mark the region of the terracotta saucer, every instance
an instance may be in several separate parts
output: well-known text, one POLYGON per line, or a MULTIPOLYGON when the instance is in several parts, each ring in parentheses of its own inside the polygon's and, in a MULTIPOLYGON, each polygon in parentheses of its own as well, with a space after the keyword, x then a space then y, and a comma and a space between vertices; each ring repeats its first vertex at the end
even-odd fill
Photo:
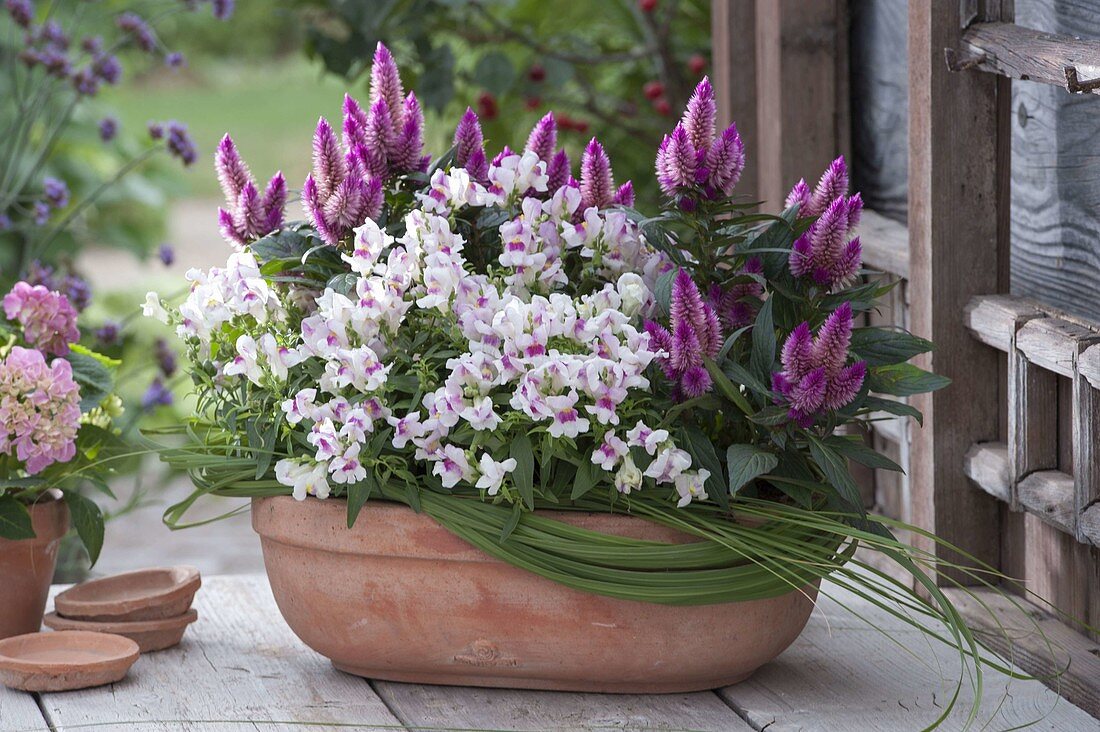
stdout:
POLYGON ((47 692, 73 690, 108 684, 121 680, 140 655, 138 644, 127 638, 105 633, 82 631, 36 632, 0 640, 0 683, 22 691, 47 692))
POLYGON ((187 566, 146 569, 114 575, 82 583, 59 594, 54 602, 56 612, 65 618, 104 622, 158 620, 180 616, 187 611, 201 582, 198 569, 187 566))
POLYGON ((46 626, 55 630, 80 630, 114 634, 131 639, 137 643, 142 653, 167 649, 178 644, 181 640, 189 624, 197 621, 198 615, 196 609, 192 609, 176 617, 157 620, 106 622, 80 620, 62 617, 55 612, 47 614, 43 621, 46 626))

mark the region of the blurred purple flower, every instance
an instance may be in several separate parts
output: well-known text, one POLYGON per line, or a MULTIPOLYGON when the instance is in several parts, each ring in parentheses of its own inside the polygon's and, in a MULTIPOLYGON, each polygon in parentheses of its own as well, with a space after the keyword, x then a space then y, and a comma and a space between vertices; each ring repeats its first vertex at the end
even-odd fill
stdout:
POLYGON ((118 122, 116 118, 109 116, 100 120, 98 127, 100 139, 104 142, 108 142, 114 139, 117 134, 118 128, 118 122))
POLYGON ((557 142, 557 125, 552 111, 548 112, 535 126, 531 131, 527 139, 525 150, 534 152, 542 160, 549 163, 554 154, 557 142))
POLYGON ((91 303, 92 295, 91 287, 87 280, 75 274, 70 274, 65 276, 57 289, 68 298, 73 307, 79 312, 83 311, 91 303))
POLYGON ((167 243, 162 243, 158 249, 158 257, 165 266, 171 266, 175 260, 175 252, 173 247, 167 243))
POLYGON ((5 213, 0 213, 0 233, 10 230, 12 227, 12 221, 9 215, 5 213))
POLYGON ((33 21, 35 12, 34 6, 31 0, 6 0, 5 6, 10 16, 17 25, 23 28, 28 28, 33 21))
POLYGON ((156 50, 157 41, 153 30, 139 14, 130 11, 120 13, 116 20, 117 27, 129 36, 141 50, 150 53, 156 50))
POLYGON ((68 186, 61 180, 50 176, 43 178, 43 194, 46 201, 50 206, 56 209, 63 208, 68 204, 70 197, 68 186))
POLYGON ((76 72, 71 78, 73 86, 76 91, 79 95, 88 97, 95 96, 99 90, 99 81, 90 68, 86 67, 76 72))
POLYGON ((46 202, 42 201, 36 201, 33 206, 33 220, 36 226, 44 226, 49 221, 50 213, 50 208, 46 202))
POLYGON ((97 54, 101 52, 103 47, 103 40, 101 36, 95 35, 97 36, 88 36, 82 39, 80 45, 84 51, 90 54, 97 54))
POLYGON ((70 38, 64 31, 59 22, 51 19, 42 24, 37 33, 37 41, 43 44, 59 50, 67 50, 70 44, 70 38))
POLYGON ((164 60, 166 66, 175 69, 180 68, 186 65, 186 60, 184 56, 181 52, 175 51, 177 52, 171 52, 165 55, 164 60))
POLYGON ((158 122, 150 121, 147 125, 148 134, 152 140, 161 140, 164 136, 164 125, 158 122))
POLYGON ((155 341, 154 348, 154 357, 162 374, 167 378, 173 376, 177 367, 176 355, 164 338, 159 338, 155 341))
POLYGON ((159 376, 152 381, 142 398, 142 408, 147 411, 151 410, 159 406, 168 406, 172 405, 174 400, 171 392, 167 389, 159 376))
POLYGON ((97 54, 93 60, 91 68, 93 73, 98 79, 107 84, 114 85, 120 81, 123 71, 122 66, 117 56, 110 54, 97 54))
POLYGON ((186 167, 194 163, 197 158, 197 151, 190 135, 186 124, 176 121, 168 121, 167 126, 168 131, 167 148, 170 154, 179 158, 186 167))
POLYGON ((228 20, 233 14, 235 7, 235 0, 212 0, 212 11, 215 18, 222 21, 228 20))
POLYGON ((567 152, 563 149, 559 149, 548 162, 547 171, 548 180, 547 185, 547 195, 552 196, 558 190, 568 182, 571 176, 571 164, 567 152))
POLYGON ((111 346, 116 344, 118 340, 120 329, 118 324, 112 321, 107 321, 99 328, 93 332, 98 342, 106 346, 111 346))

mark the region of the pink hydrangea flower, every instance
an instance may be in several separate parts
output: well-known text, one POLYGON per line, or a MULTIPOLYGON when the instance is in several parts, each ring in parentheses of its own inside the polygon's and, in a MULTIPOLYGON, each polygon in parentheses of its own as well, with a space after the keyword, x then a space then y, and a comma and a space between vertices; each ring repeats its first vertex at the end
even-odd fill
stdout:
POLYGON ((76 323, 77 313, 65 295, 40 285, 33 286, 25 282, 18 282, 2 300, 6 317, 10 320, 19 322, 23 328, 25 340, 34 347, 56 355, 66 355, 69 351, 69 344, 78 340, 80 336, 76 323))
POLYGON ((57 358, 48 367, 43 352, 16 346, 0 364, 0 426, 0 454, 13 455, 23 462, 27 473, 36 474, 55 462, 69 462, 76 454, 75 441, 80 422, 79 389, 73 378, 70 362, 57 358))

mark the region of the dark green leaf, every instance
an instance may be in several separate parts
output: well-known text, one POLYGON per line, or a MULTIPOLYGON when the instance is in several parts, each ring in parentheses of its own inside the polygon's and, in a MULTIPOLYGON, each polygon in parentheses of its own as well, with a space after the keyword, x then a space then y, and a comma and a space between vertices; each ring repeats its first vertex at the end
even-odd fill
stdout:
POLYGON ((692 457, 693 465, 706 469, 710 473, 704 485, 708 496, 714 500, 724 509, 729 509, 729 495, 726 490, 722 466, 714 447, 709 438, 699 428, 689 424, 683 430, 685 441, 685 448, 692 457))
POLYGON ((919 424, 923 425, 923 416, 920 411, 908 404, 901 402, 879 398, 872 396, 867 396, 862 403, 862 407, 870 410, 873 412, 883 412, 894 415, 915 418, 919 424))
POLYGON ((809 444, 812 457, 822 471, 826 479, 844 501, 852 506, 862 510, 862 497, 850 474, 846 460, 832 449, 813 436, 809 436, 809 444))
POLYGON ((897 396, 907 396, 934 391, 950 385, 950 379, 923 370, 911 364, 903 363, 893 365, 876 367, 869 370, 869 376, 867 384, 869 391, 897 396))
POLYGON ((296 260, 300 262, 302 255, 319 241, 311 235, 312 231, 308 229, 299 230, 292 228, 283 228, 260 239, 249 246, 259 262, 263 263, 273 260, 296 260))
POLYGON ((788 407, 781 405, 769 405, 749 417, 751 422, 765 426, 776 426, 784 424, 790 420, 788 407))
POLYGON ((355 292, 359 276, 354 273, 342 273, 334 276, 329 279, 326 286, 343 295, 348 296, 355 292))
POLYGON ((35 538, 30 514, 26 506, 9 494, 0 494, 0 538, 14 540, 35 538))
POLYGON ((778 456, 754 445, 742 444, 735 444, 729 446, 726 453, 729 476, 729 488, 730 494, 735 494, 750 481, 773 470, 778 464, 778 456))
POLYGON ((929 341, 905 332, 873 327, 853 329, 851 340, 851 350, 858 358, 867 362, 868 366, 881 366, 902 363, 915 356, 932 350, 933 344, 929 341))
POLYGON ((347 492, 347 525, 349 529, 353 526, 362 507, 374 491, 376 482, 373 471, 368 469, 363 480, 348 485, 347 492))
POLYGON ((592 489, 598 482, 602 468, 594 464, 589 457, 583 460, 577 468, 571 495, 571 500, 576 500, 584 495, 592 489))
POLYGON ((905 472, 897 463, 876 451, 860 441, 837 435, 833 435, 826 438, 824 442, 838 453, 851 460, 873 469, 882 469, 900 472, 905 472))
POLYGON ((109 369, 93 357, 71 351, 66 357, 72 367, 73 379, 79 386, 81 399, 80 408, 82 412, 86 412, 100 405, 105 397, 110 393, 113 387, 113 380, 109 369))
POLYGON ((508 539, 518 524, 521 518, 523 513, 521 504, 517 503, 512 506, 511 516, 503 526, 499 542, 504 543, 508 539))
POLYGON ((757 316, 752 333, 752 349, 750 361, 751 373, 758 378, 765 382, 771 379, 772 370, 775 358, 776 340, 773 317, 772 318, 773 299, 768 299, 761 308, 757 316))
POLYGON ((104 521, 101 510, 96 503, 74 491, 65 490, 63 495, 70 511, 72 523, 88 554, 91 565, 95 564, 102 548, 104 536, 104 521))
POLYGON ((534 456, 530 439, 525 433, 512 441, 510 448, 510 457, 516 460, 517 465, 512 474, 513 480, 525 504, 532 510, 534 509, 534 492, 533 488, 534 466, 534 456))
POLYGON ((673 270, 660 275, 655 283, 653 294, 661 316, 666 318, 669 316, 672 285, 677 272, 673 270))
POLYGON ((753 413, 753 409, 743 394, 741 393, 740 388, 731 381, 711 359, 704 359, 707 370, 719 392, 730 401, 734 403, 744 414, 748 415, 753 413))

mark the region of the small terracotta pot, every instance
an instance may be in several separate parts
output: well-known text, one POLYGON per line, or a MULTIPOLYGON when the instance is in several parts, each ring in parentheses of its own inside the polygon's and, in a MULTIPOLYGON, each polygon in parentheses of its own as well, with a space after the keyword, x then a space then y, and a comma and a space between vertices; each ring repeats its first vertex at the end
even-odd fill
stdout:
POLYGON ((50 586, 56 565, 61 540, 69 530, 69 511, 59 492, 51 491, 29 507, 35 538, 19 540, 0 539, 0 583, 4 598, 0 603, 0 639, 35 632, 40 629, 50 586))
MULTIPOLYGON (((276 601, 289 626, 306 645, 332 660, 337 669, 365 677, 406 682, 617 693, 670 693, 702 690, 737 683, 785 650, 803 630, 816 600, 817 585, 765 600, 682 607, 616 599, 578 591, 491 557, 449 532, 429 517, 398 504, 368 500, 352 530, 346 527, 346 502, 331 499, 300 502, 284 496, 252 500, 252 524, 261 537, 265 565, 276 601)), ((669 542, 689 542, 697 539, 639 518, 620 515, 545 512, 548 517, 609 534, 669 542)))

